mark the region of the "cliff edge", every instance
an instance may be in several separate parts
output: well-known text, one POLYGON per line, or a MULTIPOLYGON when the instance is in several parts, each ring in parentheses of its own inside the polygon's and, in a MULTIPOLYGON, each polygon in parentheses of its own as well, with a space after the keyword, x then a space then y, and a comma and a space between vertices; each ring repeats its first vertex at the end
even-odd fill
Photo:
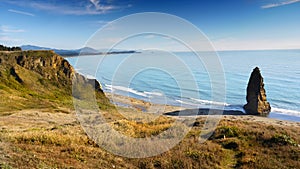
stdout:
MULTIPOLYGON (((49 108, 64 107, 73 108, 72 93, 72 83, 75 78, 77 84, 85 84, 94 87, 100 107, 105 107, 110 106, 110 103, 104 94, 98 81, 94 79, 88 79, 77 73, 67 60, 52 51, 13 51, 9 52, 5 51, 0 51, 0 92, 1 96, 0 107, 0 112, 24 109, 29 108, 49 108)), ((82 92, 77 90, 76 92, 82 92)), ((83 96, 76 94, 79 96, 83 96)))

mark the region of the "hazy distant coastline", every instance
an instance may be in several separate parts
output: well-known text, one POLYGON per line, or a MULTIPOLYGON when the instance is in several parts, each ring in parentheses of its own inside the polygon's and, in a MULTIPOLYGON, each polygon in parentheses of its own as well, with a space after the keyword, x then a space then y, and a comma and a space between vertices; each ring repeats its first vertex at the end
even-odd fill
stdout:
POLYGON ((65 49, 59 49, 44 47, 37 46, 31 45, 24 45, 20 47, 23 51, 32 50, 52 50, 56 53, 62 56, 67 57, 81 56, 92 55, 101 55, 120 54, 124 54, 141 53, 135 50, 121 50, 115 49, 117 50, 112 50, 104 49, 98 50, 88 47, 86 47, 78 49, 69 49, 71 50, 65 49))

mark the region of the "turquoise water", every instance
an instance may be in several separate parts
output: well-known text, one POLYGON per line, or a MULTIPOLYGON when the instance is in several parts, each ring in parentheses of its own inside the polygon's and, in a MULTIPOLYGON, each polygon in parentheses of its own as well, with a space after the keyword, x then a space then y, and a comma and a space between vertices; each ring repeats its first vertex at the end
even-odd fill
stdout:
MULTIPOLYGON (((76 69, 83 74, 95 77, 100 81, 105 91, 128 96, 157 103, 164 103, 183 106, 188 108, 199 107, 217 107, 221 105, 225 105, 225 109, 243 111, 242 107, 246 102, 246 89, 249 77, 253 69, 258 65, 264 78, 265 87, 267 94, 267 98, 273 108, 269 117, 296 121, 300 121, 300 54, 300 50, 281 50, 269 51, 230 51, 218 52, 219 58, 223 67, 226 87, 226 96, 225 100, 212 98, 212 83, 221 85, 222 78, 212 78, 212 76, 221 76, 223 72, 207 72, 206 66, 196 54, 189 52, 183 52, 171 53, 155 51, 145 51, 141 53, 131 54, 123 54, 103 56, 86 56, 67 58, 76 69)), ((210 57, 210 53, 201 52, 197 53, 202 57, 210 57)), ((213 62, 208 64, 215 64, 213 62)))

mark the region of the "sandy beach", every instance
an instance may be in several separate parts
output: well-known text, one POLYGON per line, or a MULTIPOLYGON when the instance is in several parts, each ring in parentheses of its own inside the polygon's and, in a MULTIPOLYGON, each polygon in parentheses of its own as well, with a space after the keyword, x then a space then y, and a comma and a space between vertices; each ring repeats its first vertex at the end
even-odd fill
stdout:
MULTIPOLYGON (((156 104, 137 99, 130 97, 123 96, 115 94, 107 93, 105 93, 108 98, 112 101, 113 101, 115 105, 118 105, 122 107, 128 107, 134 109, 138 111, 141 111, 149 113, 159 113, 164 115, 170 117, 178 118, 178 114, 180 111, 180 116, 184 117, 201 118, 206 118, 204 117, 208 115, 208 109, 201 109, 197 110, 187 109, 183 107, 180 107, 168 105, 164 105, 156 104), (152 108, 156 106, 156 109, 152 108)), ((223 111, 222 115, 210 115, 213 116, 221 116, 220 119, 236 121, 237 120, 245 121, 250 122, 256 122, 270 125, 274 125, 294 127, 300 127, 300 122, 276 119, 267 117, 256 116, 252 115, 247 115, 244 113, 240 111, 223 111)))
MULTIPOLYGON (((74 123, 78 123, 76 117, 75 111, 71 109, 65 109, 60 109, 53 110, 47 109, 32 109, 16 111, 1 113, 7 115, 0 116, 0 123, 2 130, 25 130, 29 128, 38 127, 48 126, 49 127, 57 125, 64 125, 74 123)), ((155 104, 129 97, 114 94, 112 99, 112 93, 106 93, 106 96, 112 100, 117 101, 116 105, 119 105, 120 109, 117 110, 123 113, 123 107, 130 109, 134 113, 147 113, 157 115, 162 115, 167 117, 178 118, 196 118, 205 119, 208 115, 206 114, 209 110, 198 110, 203 114, 199 113, 198 115, 190 114, 189 112, 195 113, 195 110, 191 110, 180 107, 165 105, 155 104), (182 112, 179 117, 177 113, 181 111, 182 112)), ((237 111, 224 111, 223 115, 209 115, 211 116, 218 116, 219 119, 229 121, 235 121, 252 122, 264 124, 269 125, 274 125, 284 127, 292 127, 300 131, 300 123, 291 121, 281 120, 265 117, 256 116, 250 115, 245 115, 244 113, 237 111)))

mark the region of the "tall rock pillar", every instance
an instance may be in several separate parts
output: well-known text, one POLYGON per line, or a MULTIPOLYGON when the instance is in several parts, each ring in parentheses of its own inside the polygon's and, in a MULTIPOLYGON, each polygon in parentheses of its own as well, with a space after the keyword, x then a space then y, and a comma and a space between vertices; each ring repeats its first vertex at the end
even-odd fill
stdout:
POLYGON ((266 93, 264 87, 263 78, 258 67, 256 67, 251 74, 248 84, 247 89, 247 97, 246 95, 247 104, 243 106, 247 114, 256 115, 260 115, 264 116, 268 115, 271 110, 271 108, 269 102, 267 102, 266 93))

